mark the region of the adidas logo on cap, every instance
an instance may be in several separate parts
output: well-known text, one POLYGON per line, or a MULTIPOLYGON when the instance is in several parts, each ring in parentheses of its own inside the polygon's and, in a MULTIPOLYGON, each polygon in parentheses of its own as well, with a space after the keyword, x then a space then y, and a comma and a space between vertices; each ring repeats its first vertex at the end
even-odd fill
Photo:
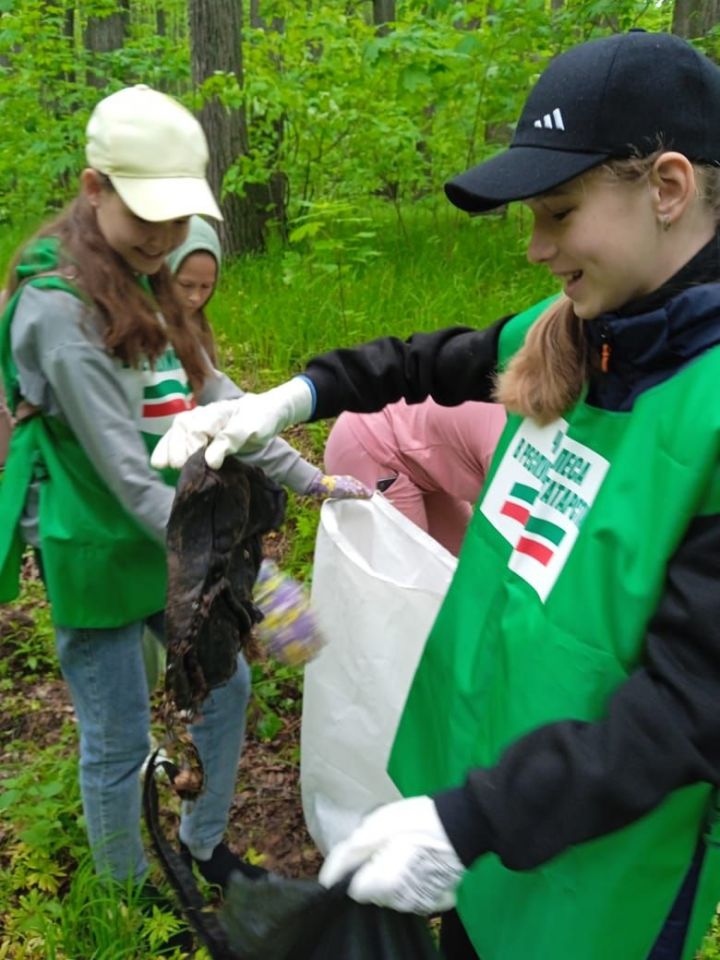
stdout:
POLYGON ((534 127, 539 128, 565 130, 562 114, 559 108, 555 108, 551 113, 547 113, 540 119, 536 119, 534 122, 534 127))
POLYGON ((696 163, 720 165, 720 126, 717 106, 720 101, 720 68, 685 40, 673 34, 632 31, 594 39, 563 52, 549 63, 526 99, 510 147, 450 180, 445 187, 447 197, 459 208, 475 214, 491 210, 511 201, 540 195, 612 159, 652 155, 660 143, 696 163))

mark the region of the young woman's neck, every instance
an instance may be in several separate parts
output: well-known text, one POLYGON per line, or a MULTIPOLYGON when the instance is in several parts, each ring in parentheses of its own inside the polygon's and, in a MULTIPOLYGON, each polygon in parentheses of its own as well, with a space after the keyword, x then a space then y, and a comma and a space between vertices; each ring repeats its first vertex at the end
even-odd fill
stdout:
POLYGON ((682 219, 671 226, 664 235, 665 245, 665 251, 661 251, 659 261, 661 279, 656 289, 661 288, 677 274, 700 253, 716 235, 717 225, 706 213, 701 221, 696 223, 685 223, 682 219))

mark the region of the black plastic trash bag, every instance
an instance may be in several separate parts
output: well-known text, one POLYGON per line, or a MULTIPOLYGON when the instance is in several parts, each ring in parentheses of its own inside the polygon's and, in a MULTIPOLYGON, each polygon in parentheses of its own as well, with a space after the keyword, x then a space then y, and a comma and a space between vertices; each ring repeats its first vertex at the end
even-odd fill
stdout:
POLYGON ((426 921, 420 917, 370 905, 358 904, 346 895, 347 881, 327 890, 315 881, 287 879, 271 874, 253 881, 237 873, 232 876, 219 917, 232 953, 240 960, 438 960, 440 954, 434 945, 426 921))
POLYGON ((238 873, 232 875, 220 913, 211 910, 198 888, 192 871, 164 834, 160 820, 156 773, 162 769, 173 784, 179 771, 172 762, 160 758, 158 750, 149 759, 144 775, 143 798, 144 815, 154 849, 167 879, 175 891, 181 906, 198 939, 207 949, 213 960, 439 960, 440 955, 434 945, 425 920, 418 916, 357 903, 346 895, 348 880, 327 890, 315 881, 288 879, 269 873, 263 878, 251 880, 238 873))

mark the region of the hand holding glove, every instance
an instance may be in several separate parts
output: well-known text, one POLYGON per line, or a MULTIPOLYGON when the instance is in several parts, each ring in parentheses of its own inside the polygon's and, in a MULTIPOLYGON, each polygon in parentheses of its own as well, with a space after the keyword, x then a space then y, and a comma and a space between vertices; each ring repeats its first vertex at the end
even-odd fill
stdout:
POLYGON ((256 626, 256 635, 269 654, 282 662, 294 666, 302 665, 314 657, 324 644, 314 615, 310 607, 308 595, 302 585, 281 570, 274 561, 266 559, 261 564, 252 599, 263 614, 263 620, 256 626))
POLYGON ((319 473, 311 483, 306 491, 306 495, 314 497, 320 500, 331 499, 369 499, 373 492, 358 479, 352 476, 340 475, 326 475, 319 473))
POLYGON ((172 467, 179 469, 196 450, 209 443, 205 456, 208 466, 218 470, 229 453, 258 450, 286 427, 308 419, 313 411, 313 393, 306 379, 297 377, 276 388, 261 394, 245 394, 240 398, 212 403, 178 415, 170 428, 157 445, 151 457, 151 465, 157 469, 172 467))
POLYGON ((427 914, 447 910, 455 906, 457 889, 465 869, 449 840, 430 796, 423 796, 406 799, 380 807, 365 818, 347 840, 341 842, 331 851, 320 872, 319 882, 326 887, 334 885, 349 873, 356 870, 348 890, 349 896, 361 903, 370 903, 404 912, 427 914))
POLYGON ((191 455, 204 446, 225 426, 234 411, 239 400, 227 400, 204 405, 179 414, 175 417, 169 430, 161 437, 152 454, 150 461, 152 467, 159 470, 170 467, 180 469, 191 455))

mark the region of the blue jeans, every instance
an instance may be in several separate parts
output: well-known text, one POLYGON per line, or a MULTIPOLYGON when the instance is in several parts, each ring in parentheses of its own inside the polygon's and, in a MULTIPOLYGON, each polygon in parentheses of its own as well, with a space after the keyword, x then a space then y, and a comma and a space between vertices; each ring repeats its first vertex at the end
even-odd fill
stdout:
MULTIPOLYGON (((120 881, 140 880, 148 870, 141 838, 141 794, 140 771, 150 749, 150 707, 141 643, 145 623, 141 621, 113 629, 70 629, 56 626, 56 644, 63 676, 68 684, 78 720, 80 736, 80 780, 84 814, 96 870, 120 881)), ((179 838, 200 858, 208 858, 222 838, 234 794, 237 769, 243 742, 246 710, 250 692, 250 673, 244 658, 238 656, 238 669, 228 683, 212 691, 202 706, 202 718, 189 728, 199 751, 206 777, 206 788, 196 801, 183 804, 179 838)), ((161 612, 147 619, 149 628, 163 640, 163 617, 161 612)))

